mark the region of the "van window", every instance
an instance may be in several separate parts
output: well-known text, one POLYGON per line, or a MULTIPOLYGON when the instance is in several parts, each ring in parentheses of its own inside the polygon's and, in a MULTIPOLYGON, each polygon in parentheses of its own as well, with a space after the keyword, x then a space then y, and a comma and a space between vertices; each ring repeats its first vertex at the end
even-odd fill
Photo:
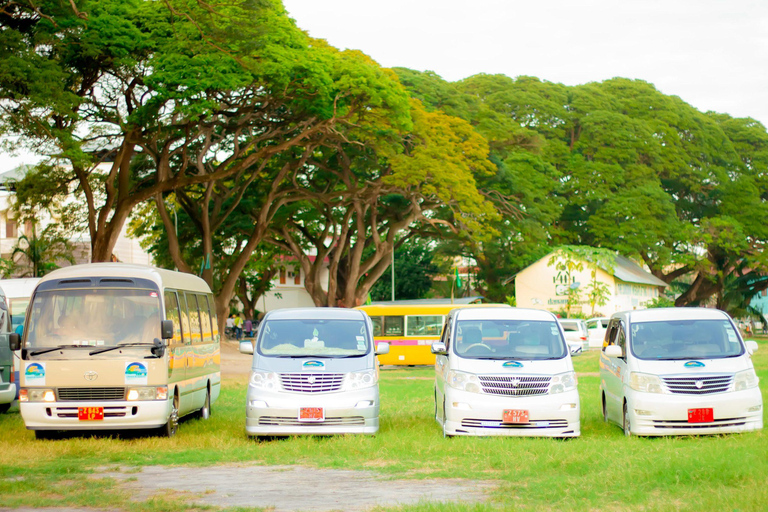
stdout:
POLYGON ((556 321, 502 320, 466 320, 457 322, 457 329, 454 350, 457 355, 467 358, 490 359, 558 359, 567 356, 566 348, 556 321))
POLYGON ((212 330, 210 308, 207 296, 198 294, 197 297, 201 320, 202 338, 204 342, 212 342, 212 330))
POLYGON ((166 291, 164 295, 165 297, 165 303, 166 319, 173 321, 174 327, 174 334, 172 342, 176 344, 181 343, 182 339, 181 327, 178 303, 176 292, 172 291, 166 291))
POLYGON ((189 319, 191 338, 193 343, 198 343, 202 341, 201 326, 200 313, 199 315, 198 303, 196 295, 191 293, 185 293, 187 300, 187 307, 189 314, 189 319))
POLYGON ((630 345, 633 354, 640 359, 656 360, 711 359, 740 356, 745 353, 736 331, 728 320, 671 320, 666 321, 633 323, 631 327, 630 345))
POLYGON ((361 320, 337 320, 303 319, 301 320, 269 320, 260 326, 260 333, 257 349, 260 355, 278 357, 346 357, 363 356, 369 352, 370 342, 366 333, 365 322, 361 320))
POLYGON ((443 317, 440 315, 421 315, 419 316, 407 316, 407 328, 406 335, 411 336, 427 335, 432 336, 436 336, 440 335, 440 331, 443 323, 443 317))
POLYGON ((404 332, 404 316, 385 316, 383 318, 384 336, 402 336, 404 332))
POLYGON ((186 298, 184 292, 179 292, 178 295, 179 303, 179 307, 181 314, 181 319, 183 342, 185 344, 190 344, 192 339, 190 332, 190 325, 186 298))

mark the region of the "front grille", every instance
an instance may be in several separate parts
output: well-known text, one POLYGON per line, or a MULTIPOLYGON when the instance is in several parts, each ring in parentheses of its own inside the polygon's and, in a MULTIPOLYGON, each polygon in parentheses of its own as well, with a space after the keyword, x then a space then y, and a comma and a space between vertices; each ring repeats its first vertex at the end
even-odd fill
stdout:
POLYGON ((708 376, 692 377, 688 376, 672 377, 664 377, 663 380, 669 391, 674 394, 690 394, 695 395, 710 394, 726 392, 729 388, 733 380, 733 375, 722 375, 718 376, 708 376))
POLYGON ((688 423, 687 420, 654 420, 653 423, 654 428, 661 429, 701 429, 717 427, 732 427, 744 425, 747 422, 745 417, 735 418, 717 419, 710 423, 688 423))
MULTIPOLYGON (((57 407, 55 411, 57 418, 78 418, 78 407, 57 407)), ((126 417, 128 409, 127 407, 104 407, 104 418, 126 417)))
POLYGON ((103 387, 99 388, 58 388, 58 401, 116 401, 125 399, 125 388, 121 387, 103 387))
POLYGON ((337 391, 341 389, 344 377, 344 374, 317 373, 285 373, 279 375, 283 388, 287 391, 305 393, 316 393, 337 391))
POLYGON ((295 417, 260 416, 259 421, 259 425, 270 426, 288 426, 311 427, 334 426, 365 426, 365 420, 362 416, 342 417, 326 417, 324 421, 320 422, 306 422, 300 421, 295 417))
POLYGON ((528 396, 545 395, 548 391, 551 377, 515 376, 486 376, 480 375, 479 379, 484 392, 490 394, 510 396, 528 396))
POLYGON ((531 420, 526 424, 513 424, 503 423, 499 420, 476 419, 470 418, 464 418, 461 423, 462 427, 473 428, 506 429, 562 429, 568 427, 568 421, 564 419, 538 420, 531 420))

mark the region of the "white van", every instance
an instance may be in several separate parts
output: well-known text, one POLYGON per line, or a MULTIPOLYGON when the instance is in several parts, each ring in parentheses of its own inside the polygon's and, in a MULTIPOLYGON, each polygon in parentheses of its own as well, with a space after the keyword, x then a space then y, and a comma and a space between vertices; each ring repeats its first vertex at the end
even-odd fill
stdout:
POLYGON ((701 308, 661 308, 617 313, 612 316, 606 334, 606 344, 600 356, 600 387, 604 419, 623 426, 625 434, 646 436, 725 433, 758 430, 763 426, 762 397, 750 356, 757 348, 757 342, 742 340, 731 318, 720 310, 701 308))
POLYGON ((555 316, 547 311, 516 308, 479 308, 451 310, 443 328, 441 340, 432 345, 432 352, 436 354, 435 417, 445 436, 462 435, 506 435, 572 437, 580 435, 580 406, 576 377, 563 332, 555 316))
POLYGON ((303 434, 375 434, 379 428, 379 399, 377 354, 386 354, 389 349, 388 343, 380 342, 377 351, 374 347, 371 320, 364 311, 340 308, 302 308, 274 310, 266 314, 259 327, 254 349, 252 341, 240 341, 240 352, 254 354, 246 400, 246 434, 253 436, 273 436, 303 434))

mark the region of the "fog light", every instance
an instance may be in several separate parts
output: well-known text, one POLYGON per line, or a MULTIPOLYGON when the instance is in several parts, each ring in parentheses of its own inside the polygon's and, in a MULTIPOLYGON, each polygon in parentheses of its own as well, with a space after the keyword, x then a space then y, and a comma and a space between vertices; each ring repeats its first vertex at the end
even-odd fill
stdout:
POLYGON ((577 404, 573 403, 565 403, 560 406, 559 410, 570 410, 575 409, 577 408, 577 404))
POLYGON ((635 411, 636 415, 641 416, 650 416, 653 414, 652 411, 641 410, 635 409, 635 411))
POLYGON ((762 405, 756 405, 758 406, 754 406, 747 409, 747 412, 758 412, 762 409, 762 405))
POLYGON ((135 389, 130 389, 127 395, 127 400, 131 401, 139 399, 138 398, 138 391, 135 389))
POLYGON ((360 408, 373 407, 374 405, 374 401, 370 400, 362 400, 364 401, 359 401, 355 406, 355 408, 360 408))
POLYGON ((453 401, 452 406, 454 409, 467 410, 471 409, 471 408, 468 403, 458 402, 454 402, 453 401))
POLYGON ((43 401, 48 402, 55 402, 55 395, 53 391, 54 390, 46 390, 43 395, 43 401))
POLYGON ((253 400, 248 402, 250 407, 263 408, 267 408, 268 406, 266 402, 261 400, 253 400))

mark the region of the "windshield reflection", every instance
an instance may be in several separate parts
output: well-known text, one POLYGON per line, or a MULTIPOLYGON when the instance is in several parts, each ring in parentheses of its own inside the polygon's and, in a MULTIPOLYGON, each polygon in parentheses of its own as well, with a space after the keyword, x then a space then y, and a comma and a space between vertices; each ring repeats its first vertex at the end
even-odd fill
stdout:
POLYGON ((526 360, 549 359, 557 359, 565 357, 567 351, 556 321, 500 320, 466 320, 457 322, 457 331, 454 351, 460 356, 465 358, 486 359, 522 359, 526 360))
POLYGON ((634 355, 640 359, 655 360, 700 359, 711 359, 737 356, 743 354, 743 349, 738 337, 737 333, 730 322, 726 320, 676 320, 668 321, 633 323, 631 327, 630 347, 634 355))
POLYGON ((334 320, 314 320, 269 320, 261 325, 258 346, 259 353, 266 356, 285 357, 306 357, 310 356, 327 357, 341 357, 360 356, 366 354, 369 349, 369 342, 364 321, 334 320))

